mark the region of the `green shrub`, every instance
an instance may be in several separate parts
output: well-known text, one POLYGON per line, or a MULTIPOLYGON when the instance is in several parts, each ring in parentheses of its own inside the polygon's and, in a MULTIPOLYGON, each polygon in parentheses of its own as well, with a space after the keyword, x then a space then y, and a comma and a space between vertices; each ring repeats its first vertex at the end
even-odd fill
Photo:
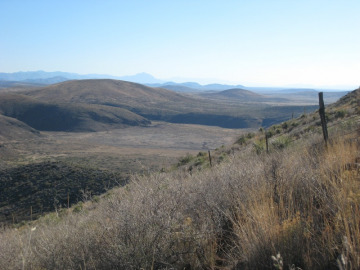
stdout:
POLYGON ((282 136, 278 138, 271 143, 272 147, 276 149, 283 149, 285 148, 290 144, 291 140, 289 137, 285 136, 282 136))
POLYGON ((202 157, 197 157, 194 163, 195 166, 200 166, 204 164, 206 160, 205 157, 206 156, 200 156, 202 157))
POLYGON ((245 144, 246 140, 246 138, 243 134, 236 142, 237 144, 241 145, 245 144))
POLYGON ((267 137, 270 138, 274 135, 274 132, 272 130, 268 130, 266 133, 267 137))
POLYGON ((74 206, 73 211, 74 213, 78 213, 82 211, 83 207, 83 202, 80 202, 78 203, 74 206))
POLYGON ((265 150, 264 143, 263 141, 258 141, 260 142, 254 142, 253 145, 254 149, 257 154, 260 154, 265 150))
POLYGON ((344 118, 346 114, 346 111, 344 110, 340 110, 335 112, 335 116, 336 120, 338 118, 344 118))
POLYGON ((255 135, 254 133, 250 132, 249 132, 246 137, 249 139, 253 138, 255 135))
POLYGON ((179 159, 178 166, 182 166, 187 164, 191 162, 194 158, 195 157, 190 154, 187 154, 187 155, 179 159))

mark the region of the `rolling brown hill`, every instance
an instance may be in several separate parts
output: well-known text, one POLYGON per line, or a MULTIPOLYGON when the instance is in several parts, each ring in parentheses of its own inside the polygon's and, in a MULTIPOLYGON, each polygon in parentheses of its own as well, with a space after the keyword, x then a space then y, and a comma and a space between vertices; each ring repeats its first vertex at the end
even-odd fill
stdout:
MULTIPOLYGON (((59 104, 94 104, 126 109, 149 120, 156 120, 174 123, 180 123, 209 125, 230 128, 241 128, 258 127, 262 124, 266 125, 283 121, 291 117, 292 113, 298 115, 304 110, 304 106, 279 106, 269 105, 265 103, 260 104, 257 99, 258 95, 254 93, 242 93, 251 96, 254 101, 250 104, 243 103, 240 98, 225 98, 221 99, 215 98, 182 95, 166 89, 149 87, 139 84, 124 81, 105 79, 85 80, 69 81, 23 92, 21 93, 42 102, 55 102, 59 104)), ((235 91, 238 96, 242 94, 237 89, 229 91, 235 91)))
POLYGON ((251 100, 257 100, 265 98, 265 97, 259 94, 252 92, 251 91, 238 88, 234 88, 234 89, 223 90, 223 91, 212 93, 205 93, 201 94, 204 96, 217 97, 228 98, 232 98, 243 99, 244 101, 251 100))
POLYGON ((10 93, 4 93, 0 95, 0 113, 6 116, 15 118, 38 130, 49 131, 95 131, 113 128, 120 128, 128 126, 146 125, 150 124, 150 121, 140 116, 125 109, 99 105, 83 104, 63 104, 46 102, 38 100, 28 96, 10 93))
POLYGON ((100 79, 98 80, 83 80, 69 81, 52 85, 23 93, 42 101, 54 101, 60 103, 76 103, 97 104, 141 110, 142 108, 161 109, 157 106, 160 104, 168 104, 164 109, 171 106, 175 103, 180 104, 189 103, 193 103, 194 100, 168 90, 160 88, 152 88, 140 84, 117 80, 105 79, 100 79))
POLYGON ((208 99, 207 100, 185 96, 166 89, 149 87, 139 84, 123 81, 104 79, 99 80, 91 80, 69 81, 34 90, 30 90, 22 93, 37 100, 44 102, 52 101, 61 104, 96 104, 110 107, 123 108, 129 110, 150 120, 158 120, 176 123, 185 123, 209 125, 238 128, 258 125, 261 121, 256 117, 237 112, 239 108, 229 110, 228 106, 208 99))
POLYGON ((218 92, 210 93, 199 93, 200 96, 212 99, 218 99, 233 100, 246 103, 247 102, 285 102, 289 101, 288 99, 276 97, 270 97, 253 92, 248 90, 237 88, 232 88, 234 89, 230 89, 218 92))

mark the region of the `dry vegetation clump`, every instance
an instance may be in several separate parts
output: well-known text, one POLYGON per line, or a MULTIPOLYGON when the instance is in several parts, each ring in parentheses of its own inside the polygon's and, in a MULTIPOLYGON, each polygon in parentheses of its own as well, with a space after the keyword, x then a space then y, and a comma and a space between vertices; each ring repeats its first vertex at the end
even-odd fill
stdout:
POLYGON ((228 156, 227 161, 205 170, 190 173, 184 170, 134 177, 127 186, 113 190, 96 202, 85 202, 82 208, 71 208, 65 213, 51 214, 26 226, 15 229, 4 229, 0 234, 0 269, 221 269, 276 269, 272 256, 280 253, 282 263, 285 269, 295 266, 304 269, 360 269, 360 263, 360 145, 357 134, 353 133, 330 142, 326 148, 321 142, 321 136, 315 134, 312 140, 304 141, 301 147, 280 149, 274 149, 271 153, 258 155, 253 152, 241 152, 228 156))

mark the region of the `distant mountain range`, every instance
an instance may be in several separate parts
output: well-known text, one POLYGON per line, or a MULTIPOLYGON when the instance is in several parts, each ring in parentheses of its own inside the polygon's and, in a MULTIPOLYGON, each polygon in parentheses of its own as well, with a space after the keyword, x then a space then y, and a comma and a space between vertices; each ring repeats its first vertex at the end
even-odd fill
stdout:
POLYGON ((96 79, 114 79, 127 81, 139 83, 143 84, 152 83, 163 83, 164 81, 157 79, 151 75, 146 73, 140 73, 135 75, 129 76, 115 76, 103 74, 87 74, 83 75, 75 73, 62 72, 58 71, 54 72, 36 71, 29 71, 27 72, 4 73, 0 73, 0 81, 8 81, 25 82, 37 84, 52 84, 66 81, 71 80, 96 79))
POLYGON ((200 85, 199 83, 193 82, 178 83, 172 82, 166 82, 164 83, 152 83, 154 84, 149 83, 145 84, 148 86, 155 87, 159 87, 178 92, 188 92, 215 91, 221 91, 230 89, 241 88, 243 89, 247 87, 241 85, 232 85, 218 84, 214 84, 200 85))
MULTIPOLYGON (((221 91, 231 89, 241 89, 253 91, 260 93, 275 92, 288 93, 320 91, 319 89, 303 88, 266 87, 248 87, 241 85, 213 84, 202 85, 196 82, 182 82, 184 83, 169 82, 162 80, 156 78, 150 74, 144 72, 129 76, 117 76, 102 74, 85 74, 85 75, 74 73, 55 71, 57 72, 33 71, 27 71, 29 72, 0 73, 0 88, 19 86, 19 81, 22 85, 26 84, 28 86, 32 84, 36 86, 43 85, 48 85, 62 82, 70 80, 99 79, 111 79, 120 80, 143 84, 147 86, 163 88, 177 92, 193 92, 216 91, 221 91)), ((323 91, 327 91, 330 89, 320 89, 323 91)), ((350 89, 340 89, 343 90, 352 90, 350 89)))
POLYGON ((244 86, 240 85, 211 84, 205 85, 201 85, 195 82, 187 82, 183 83, 167 82, 156 78, 150 74, 146 73, 145 72, 129 76, 117 76, 102 74, 89 74, 83 75, 75 73, 62 72, 58 71, 54 72, 36 71, 27 71, 29 72, 0 73, 0 88, 4 88, 4 85, 10 85, 7 87, 12 87, 16 84, 23 83, 40 85, 38 84, 47 85, 72 80, 97 79, 113 79, 126 81, 143 84, 152 87, 159 87, 178 92, 210 91, 220 91, 235 88, 244 88, 244 86))

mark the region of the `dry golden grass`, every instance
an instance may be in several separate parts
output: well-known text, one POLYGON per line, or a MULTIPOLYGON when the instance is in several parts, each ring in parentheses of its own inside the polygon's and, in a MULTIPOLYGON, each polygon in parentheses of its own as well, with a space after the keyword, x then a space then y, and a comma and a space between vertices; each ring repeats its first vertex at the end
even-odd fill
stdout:
POLYGON ((360 190, 359 167, 354 163, 359 157, 359 140, 350 141, 340 140, 331 144, 325 149, 316 150, 312 147, 296 153, 284 153, 280 156, 276 154, 269 158, 266 167, 271 169, 267 173, 261 188, 251 192, 250 200, 245 202, 239 199, 233 220, 236 239, 235 244, 242 260, 254 268, 265 268, 271 266, 270 255, 280 253, 284 259, 285 266, 294 264, 305 269, 330 269, 336 267, 336 260, 342 256, 346 258, 345 269, 358 269, 360 256, 359 203, 360 190))

